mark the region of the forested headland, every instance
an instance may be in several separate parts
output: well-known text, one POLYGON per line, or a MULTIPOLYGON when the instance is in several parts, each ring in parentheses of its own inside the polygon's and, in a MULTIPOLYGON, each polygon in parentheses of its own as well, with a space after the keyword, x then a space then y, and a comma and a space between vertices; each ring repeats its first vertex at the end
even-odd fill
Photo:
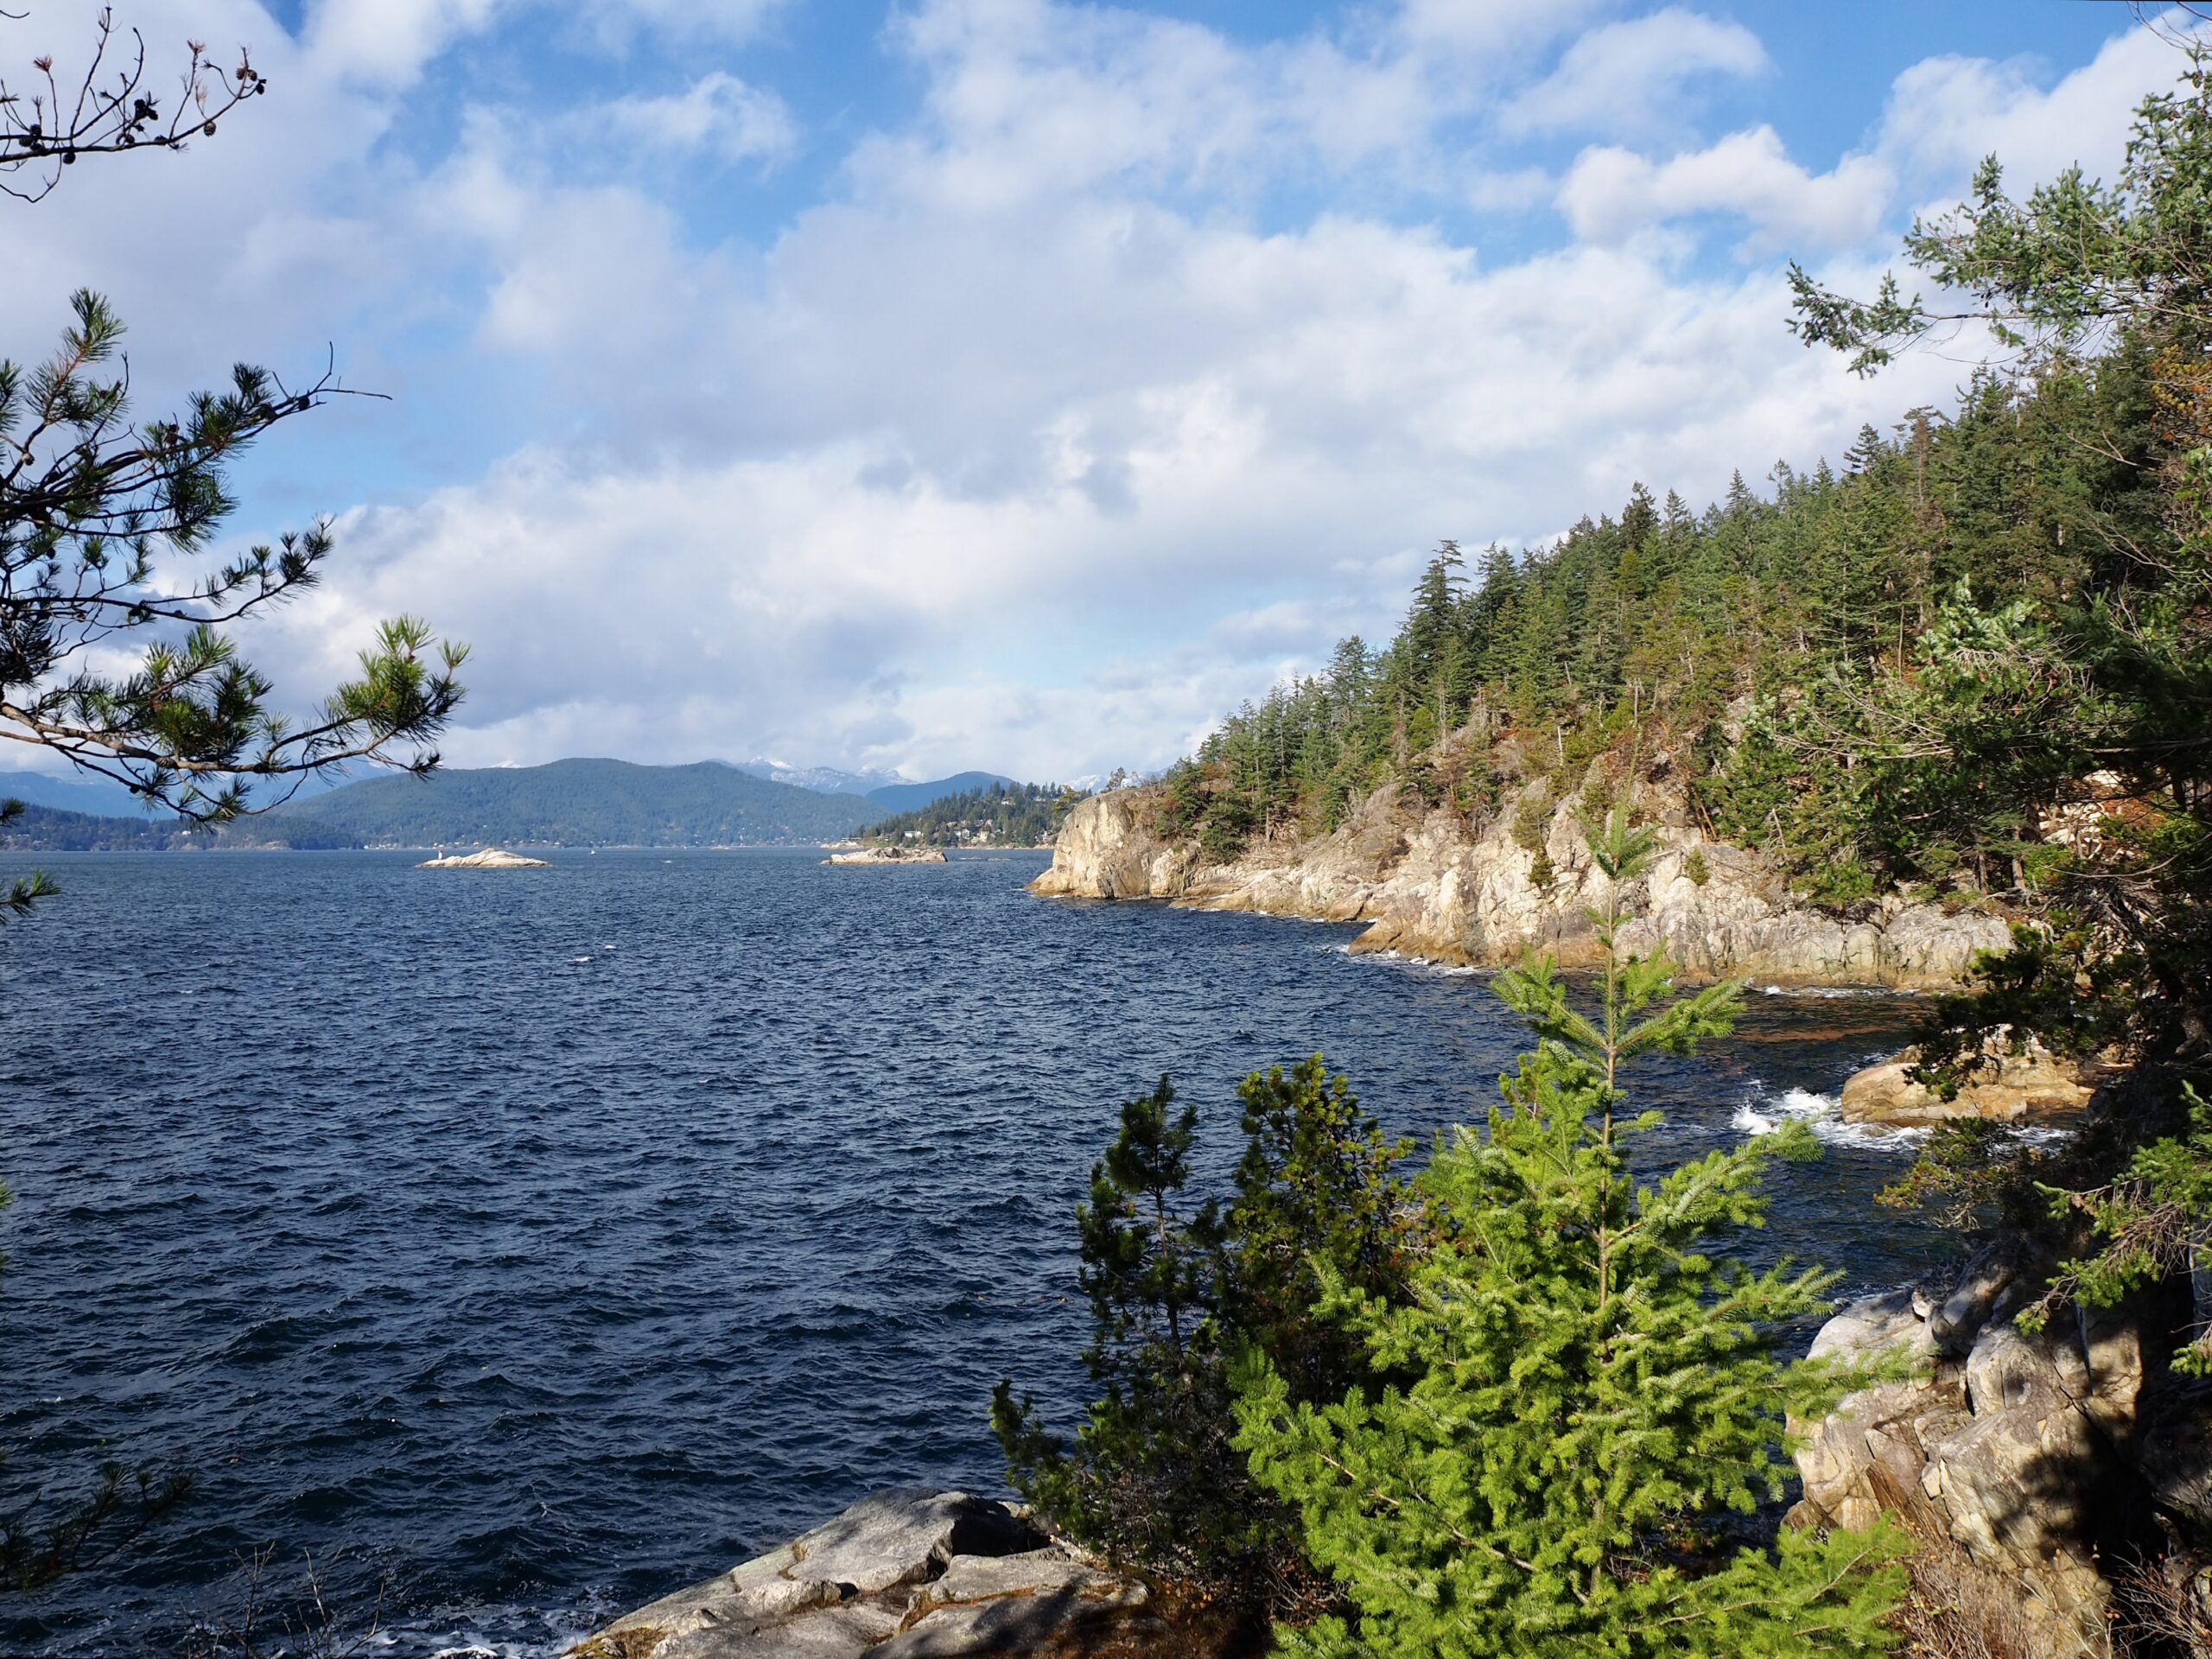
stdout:
POLYGON ((866 825, 855 833, 859 839, 893 844, 906 842, 943 847, 1034 848, 1048 845, 1070 807, 1082 796, 1078 791, 1056 785, 992 783, 961 791, 866 825))
POLYGON ((1795 332, 1869 373, 1935 334, 1967 337, 1986 359, 1944 406, 1906 408, 1808 471, 1785 462, 1705 505, 1643 484, 1541 547, 1438 548, 1389 641, 1343 640, 1328 664, 1228 716, 1190 759, 1085 825, 1128 845, 1086 852, 1109 898, 1130 858, 1139 893, 1205 862, 1295 868, 1373 824, 1378 798, 1410 804, 1384 828, 1439 821, 1510 833, 1523 884, 1550 889, 1561 823, 1579 817, 1595 983, 1567 984, 1547 951, 1495 982, 1537 1040, 1486 1121, 1446 1135, 1419 1175, 1319 1061, 1244 1082, 1245 1157, 1230 1185, 1205 1192, 1189 1161, 1197 1120, 1168 1085, 1129 1103, 1077 1217, 1097 1400, 1070 1440, 1003 1383, 995 1413, 1015 1484, 1058 1524, 1118 1560, 1272 1621, 1278 1651, 1307 1654, 2170 1654, 2212 1652, 2212 1330, 2199 1289, 2212 1260, 2212 63, 2192 49, 2177 90, 2141 105, 2125 168, 2109 185, 2073 170, 2016 200, 1993 157, 1954 212, 1914 226, 1904 251, 1936 297, 1839 296, 1793 267, 1795 332), (1786 1322, 1827 1307, 1832 1278, 1756 1273, 1726 1254, 1760 1217, 1763 1160, 1813 1151, 1791 1132, 1714 1151, 1631 1192, 1624 1148, 1655 1120, 1627 1116, 1629 1063, 1727 1031, 1741 987, 1725 980, 1679 997, 1668 951, 1628 945, 1664 838, 1697 887, 1705 859, 1753 850, 1811 907, 1849 918, 1899 900, 2003 917, 2010 938, 1926 1008, 1910 1072, 1941 1098, 2031 1043, 2108 1068, 2083 1114, 2055 1138, 1966 1120, 1932 1131, 1881 1200, 1954 1230, 1958 1252, 1942 1272, 1832 1319, 1809 1359, 1786 1322), (1776 1529, 1785 1484, 1767 1455, 1793 1442, 1805 1497, 1776 1529))

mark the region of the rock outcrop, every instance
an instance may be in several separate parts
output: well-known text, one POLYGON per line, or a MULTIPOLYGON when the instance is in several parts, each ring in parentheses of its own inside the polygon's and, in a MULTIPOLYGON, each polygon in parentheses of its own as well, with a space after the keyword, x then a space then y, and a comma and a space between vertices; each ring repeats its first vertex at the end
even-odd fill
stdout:
POLYGON ((1908 1049, 1893 1060, 1866 1068, 1847 1079, 1840 1096, 1840 1114, 1848 1121, 1891 1128, 1921 1128, 1955 1119, 1977 1118, 2009 1122, 2028 1122, 2077 1112, 2088 1104, 2101 1069, 2054 1055, 2032 1038, 2018 1054, 1993 1048, 1984 1064, 1948 1102, 1909 1076, 1919 1051, 1908 1049))
POLYGON ((836 853, 822 861, 825 864, 841 866, 878 866, 945 863, 949 861, 944 851, 933 847, 916 848, 882 846, 836 853))
MULTIPOLYGON (((2158 1495, 2145 1450, 2180 1441, 2165 1357, 2187 1317, 2148 1297, 2122 1311, 2083 1310, 2031 1336, 2011 1317, 2032 1299, 2044 1277, 1993 1249, 1968 1262, 1956 1283, 1937 1294, 1906 1288, 1854 1303, 1824 1325, 1810 1351, 1849 1361, 1895 1353, 1912 1366, 1911 1374, 1855 1393, 1802 1437, 1795 1455, 1804 1488, 1793 1523, 1861 1529, 1887 1511, 1923 1538, 1948 1541, 1992 1586, 1999 1604, 2018 1604, 2037 1634, 2037 1650, 2054 1656, 2102 1653, 2113 1575, 2125 1561, 2159 1554, 2158 1514, 2184 1514, 2158 1495)), ((2156 1465, 2178 1495, 2201 1490, 2207 1469, 2202 1432, 2173 1461, 2182 1478, 2156 1465)), ((2177 1421, 2202 1424, 2194 1410, 2183 1409, 2177 1421)))
POLYGON ((475 868, 504 869, 550 867, 548 861, 524 856, 495 848, 486 848, 474 854, 437 856, 422 862, 417 868, 475 868))
MULTIPOLYGON (((1206 862, 1194 842, 1160 833, 1161 795, 1144 787, 1091 797, 1071 810, 1056 844, 1053 865, 1031 885, 1039 894, 1096 899, 1163 899, 1194 906, 1368 923, 1354 950, 1397 952, 1450 963, 1510 963, 1531 947, 1554 951, 1567 966, 1593 961, 1598 951, 1586 910, 1603 899, 1605 879, 1592 866, 1574 806, 1563 804, 1541 814, 1539 848, 1521 845, 1509 811, 1480 826, 1453 810, 1407 804, 1395 785, 1375 791, 1336 832, 1319 840, 1272 845, 1227 863, 1206 862)), ((1762 856, 1709 838, 1656 791, 1648 813, 1659 823, 1660 857, 1628 899, 1638 916, 1621 934, 1624 949, 1644 952, 1661 944, 1694 976, 1739 975, 1786 982, 1942 988, 1961 979, 1978 952, 2005 947, 2010 931, 1999 917, 1888 897, 1848 921, 1796 904, 1778 872, 1762 856)))
POLYGON ((1141 1583, 1116 1575, 1040 1533, 1013 1506, 963 1493, 897 1488, 871 1496, 791 1543, 626 1615, 570 1649, 569 1659, 955 1659, 965 1656, 1096 1651, 1109 1637, 1122 1643, 1115 1652, 1172 1654, 1173 1639, 1141 1583))

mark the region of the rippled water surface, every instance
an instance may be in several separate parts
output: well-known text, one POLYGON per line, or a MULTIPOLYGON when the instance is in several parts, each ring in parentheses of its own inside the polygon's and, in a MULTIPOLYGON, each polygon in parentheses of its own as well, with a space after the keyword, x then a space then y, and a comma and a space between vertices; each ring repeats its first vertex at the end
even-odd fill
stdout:
MULTIPOLYGON (((806 854, 569 855, 543 872, 424 872, 402 854, 64 855, 46 861, 66 891, 0 938, 0 1165, 17 1198, 0 1217, 0 1512, 79 1484, 103 1459, 176 1459, 197 1471, 189 1505, 127 1554, 34 1598, 0 1600, 0 1650, 137 1652, 238 1609, 242 1554, 324 1561, 343 1617, 363 1618, 382 1592, 391 1651, 540 1651, 616 1609, 709 1573, 888 1483, 999 1484, 984 1402, 1001 1374, 1064 1406, 1078 1392, 1071 1210, 1123 1099, 1167 1071, 1203 1109, 1210 1173, 1234 1161, 1237 1077, 1321 1048, 1391 1128, 1421 1135, 1484 1109, 1521 1039, 1477 976, 1345 955, 1352 929, 1255 917, 1040 901, 1020 890, 1044 855, 971 856, 938 868, 830 869, 806 854)), ((1639 1094, 1669 1110, 1669 1156, 1733 1139, 1893 1047, 1909 1010, 1890 999, 1757 995, 1735 1039, 1642 1075, 1639 1094)), ((1914 1270, 1932 1243, 1869 1201, 1901 1154, 1841 1139, 1821 1165, 1783 1170, 1765 1251, 1786 1248, 1876 1283, 1914 1270)))

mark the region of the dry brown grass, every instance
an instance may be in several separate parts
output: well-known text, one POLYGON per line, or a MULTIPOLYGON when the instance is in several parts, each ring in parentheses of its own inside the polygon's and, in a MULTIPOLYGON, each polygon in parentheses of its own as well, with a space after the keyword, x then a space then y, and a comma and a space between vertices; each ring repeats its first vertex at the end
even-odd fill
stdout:
POLYGON ((2187 1656, 2212 1655, 2212 1566, 2197 1558, 2177 1557, 2158 1564, 2133 1567, 2122 1573, 2116 1587, 2118 1605, 2126 1628, 2139 1634, 2145 1645, 2158 1643, 2158 1651, 2187 1656))
POLYGON ((1996 1576, 1976 1569, 1955 1546, 1924 1542, 1910 1560, 1910 1589, 1896 1622, 1905 1640, 1903 1651, 1912 1659, 2047 1659, 2047 1647, 2026 1616, 2021 1593, 1996 1576))

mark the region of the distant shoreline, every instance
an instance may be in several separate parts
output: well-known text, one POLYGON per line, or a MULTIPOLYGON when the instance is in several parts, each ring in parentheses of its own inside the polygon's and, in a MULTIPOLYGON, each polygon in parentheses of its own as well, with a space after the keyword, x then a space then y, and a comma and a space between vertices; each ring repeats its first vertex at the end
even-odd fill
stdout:
MULTIPOLYGON (((393 843, 349 847, 296 847, 267 844, 192 844, 149 847, 55 848, 0 846, 0 856, 73 858, 181 855, 238 855, 423 854, 497 844, 511 849, 586 855, 601 853, 760 852, 817 854, 841 842, 678 843, 564 843, 511 839, 496 842, 456 842, 411 844, 393 843)), ((964 857, 1031 854, 1050 857, 1051 846, 967 846, 942 848, 948 859, 956 862, 964 857)))

